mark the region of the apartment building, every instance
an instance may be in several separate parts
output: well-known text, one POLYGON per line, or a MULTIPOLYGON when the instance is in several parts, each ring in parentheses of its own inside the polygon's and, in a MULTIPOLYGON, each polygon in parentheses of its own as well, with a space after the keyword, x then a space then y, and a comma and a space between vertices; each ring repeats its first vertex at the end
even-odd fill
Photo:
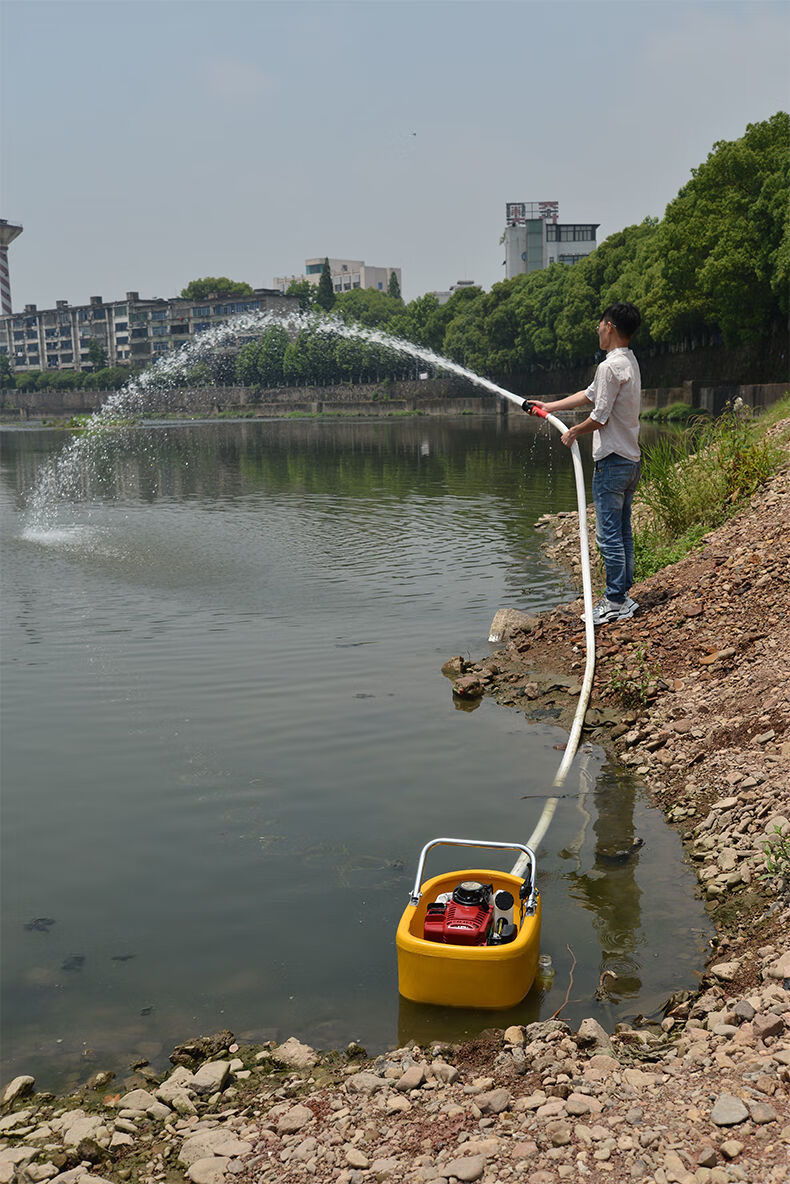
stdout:
POLYGON ((255 289, 251 296, 208 298, 202 301, 171 299, 141 299, 137 291, 127 292, 124 300, 106 302, 99 296, 92 297, 87 305, 71 306, 67 300, 57 301, 54 309, 40 310, 33 304, 26 305, 23 312, 0 316, 0 352, 8 355, 13 371, 48 370, 91 370, 96 368, 92 358, 98 352, 90 347, 93 341, 100 346, 107 365, 145 365, 164 356, 201 332, 238 314, 260 311, 283 315, 298 310, 298 298, 285 296, 275 289, 255 289))

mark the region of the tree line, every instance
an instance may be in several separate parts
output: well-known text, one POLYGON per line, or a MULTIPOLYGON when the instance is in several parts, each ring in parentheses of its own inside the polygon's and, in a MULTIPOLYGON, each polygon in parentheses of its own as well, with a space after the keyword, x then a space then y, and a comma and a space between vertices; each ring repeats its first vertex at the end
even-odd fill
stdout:
MULTIPOLYGON (((398 294, 358 289, 317 302, 317 289, 305 281, 289 289, 308 308, 321 308, 344 321, 378 329, 429 348, 495 380, 527 371, 588 364, 596 355, 598 314, 610 303, 625 299, 639 306, 643 319, 638 335, 638 349, 665 346, 681 349, 713 344, 728 348, 759 342, 787 329, 790 282, 790 115, 780 112, 765 121, 748 125, 744 135, 733 141, 719 141, 666 208, 663 219, 649 217, 608 237, 590 255, 571 266, 560 264, 495 284, 489 293, 473 286, 459 290, 444 305, 431 293, 405 304, 398 294)), ((403 361, 369 353, 364 343, 312 341, 307 330, 292 341, 274 328, 258 343, 245 347, 239 355, 237 378, 243 384, 264 386, 304 382, 363 381, 375 370, 377 377, 401 376, 403 361)))
MULTIPOLYGON (((304 280, 293 283, 288 291, 299 298, 301 308, 397 336, 441 354, 496 380, 530 371, 588 364, 597 350, 596 324, 603 307, 620 299, 636 303, 644 318, 637 337, 638 349, 719 344, 727 348, 759 342, 787 329, 790 282, 790 115, 780 111, 767 120, 748 125, 742 138, 718 142, 666 208, 663 219, 649 217, 608 237, 590 255, 571 266, 560 264, 495 284, 489 293, 477 287, 462 288, 442 304, 431 292, 405 304, 393 273, 388 292, 363 289, 334 293, 327 261, 317 287, 304 280)), ((258 340, 241 346, 236 355, 210 367, 213 380, 260 387, 366 381, 413 376, 414 364, 371 343, 328 337, 305 326, 293 337, 284 326, 273 326, 258 340)), ((90 376, 75 375, 79 385, 115 376, 101 371, 90 376)), ((65 374, 41 375, 42 384, 62 387, 65 374)), ((218 284, 216 278, 193 281, 194 290, 218 284)))

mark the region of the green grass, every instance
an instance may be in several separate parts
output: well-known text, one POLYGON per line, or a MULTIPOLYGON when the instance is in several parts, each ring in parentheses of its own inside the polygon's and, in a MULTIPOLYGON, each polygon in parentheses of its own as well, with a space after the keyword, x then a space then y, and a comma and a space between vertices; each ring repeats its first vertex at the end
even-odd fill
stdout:
POLYGON ((652 408, 640 415, 641 420, 656 422, 685 423, 707 413, 682 402, 677 402, 662 408, 652 408))
POLYGON ((649 529, 640 529, 634 531, 635 577, 637 581, 643 580, 679 560, 696 547, 700 546, 704 537, 708 532, 708 527, 699 523, 674 540, 669 541, 649 529))
POLYGON ((705 535, 735 513, 773 473, 784 454, 778 440, 766 438, 768 429, 790 414, 789 396, 770 409, 769 413, 755 420, 728 409, 716 420, 694 420, 681 436, 663 439, 643 450, 642 475, 636 502, 635 551, 636 579, 643 579, 671 563, 676 562, 700 543, 705 535))

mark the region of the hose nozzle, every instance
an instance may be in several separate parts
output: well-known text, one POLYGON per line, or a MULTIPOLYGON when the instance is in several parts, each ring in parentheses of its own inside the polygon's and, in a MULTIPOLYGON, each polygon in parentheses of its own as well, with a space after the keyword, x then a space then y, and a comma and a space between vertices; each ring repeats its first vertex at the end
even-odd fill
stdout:
POLYGON ((543 408, 536 405, 535 403, 525 399, 522 405, 522 409, 525 413, 538 416, 545 419, 548 414, 543 408))

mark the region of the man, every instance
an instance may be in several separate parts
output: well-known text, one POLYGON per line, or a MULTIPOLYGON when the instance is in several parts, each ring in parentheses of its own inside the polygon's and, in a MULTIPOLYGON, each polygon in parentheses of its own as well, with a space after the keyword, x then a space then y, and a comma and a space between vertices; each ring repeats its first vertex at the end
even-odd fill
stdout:
POLYGON ((593 497, 596 513, 596 541, 604 561, 606 572, 606 594, 593 611, 593 621, 596 626, 609 622, 630 619, 638 609, 638 604, 629 595, 634 576, 634 552, 631 522, 631 506, 640 475, 639 418, 641 394, 641 377, 637 359, 629 347, 631 338, 642 320, 638 310, 630 303, 620 302, 608 306, 601 316, 597 329, 600 348, 606 352, 606 357, 598 366, 592 383, 587 389, 553 402, 527 401, 551 413, 593 404, 588 418, 570 428, 560 437, 568 448, 582 435, 593 433, 593 497))

